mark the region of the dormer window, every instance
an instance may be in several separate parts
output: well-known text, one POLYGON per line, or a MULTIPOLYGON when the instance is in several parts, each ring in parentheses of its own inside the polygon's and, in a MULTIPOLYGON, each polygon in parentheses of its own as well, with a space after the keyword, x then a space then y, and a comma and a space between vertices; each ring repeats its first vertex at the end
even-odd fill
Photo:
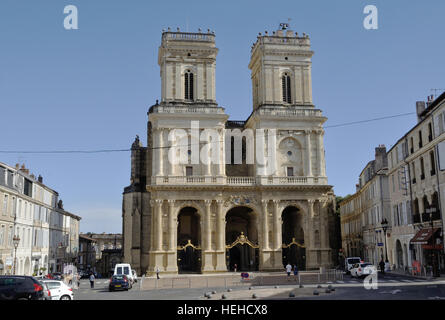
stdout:
POLYGON ((185 84, 184 89, 185 87, 185 92, 184 96, 185 100, 193 100, 194 98, 193 93, 194 85, 193 87, 194 82, 194 78, 193 73, 189 70, 188 69, 185 73, 185 77, 184 78, 185 84))
POLYGON ((290 77, 288 73, 284 73, 284 74, 282 77, 282 86, 283 102, 290 103, 291 103, 291 81, 290 77))

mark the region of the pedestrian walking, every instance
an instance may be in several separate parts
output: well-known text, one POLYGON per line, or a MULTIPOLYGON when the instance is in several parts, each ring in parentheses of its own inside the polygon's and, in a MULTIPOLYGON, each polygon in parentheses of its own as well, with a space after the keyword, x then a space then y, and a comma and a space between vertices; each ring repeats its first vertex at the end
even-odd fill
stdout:
POLYGON ((290 275, 292 271, 292 266, 288 263, 286 266, 286 270, 288 278, 288 281, 290 281, 290 275))
POLYGON ((296 282, 298 274, 298 269, 296 265, 293 266, 294 279, 296 282))
POLYGON ((159 267, 156 267, 156 271, 157 279, 160 279, 159 275, 160 271, 159 267))
POLYGON ((382 276, 383 274, 384 276, 385 270, 385 262, 382 260, 384 259, 382 259, 379 264, 382 276))
POLYGON ((234 264, 234 272, 237 272, 237 264, 234 264))
POLYGON ((94 284, 95 278, 93 273, 91 273, 89 279, 91 288, 94 288, 94 284))

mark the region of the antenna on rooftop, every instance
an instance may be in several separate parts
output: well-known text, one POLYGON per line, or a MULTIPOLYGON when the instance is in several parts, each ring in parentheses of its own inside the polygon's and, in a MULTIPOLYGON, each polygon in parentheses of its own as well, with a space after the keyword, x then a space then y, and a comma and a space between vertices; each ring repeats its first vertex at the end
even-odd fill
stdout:
POLYGON ((437 94, 438 91, 445 92, 445 89, 439 89, 435 88, 430 90, 434 92, 434 97, 435 99, 438 95, 437 94))

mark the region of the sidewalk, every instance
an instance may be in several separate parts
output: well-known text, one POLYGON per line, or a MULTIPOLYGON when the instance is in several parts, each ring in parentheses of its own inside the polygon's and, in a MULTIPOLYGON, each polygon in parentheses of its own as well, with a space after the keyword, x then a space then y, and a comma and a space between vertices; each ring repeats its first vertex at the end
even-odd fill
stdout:
MULTIPOLYGON (((389 274, 391 275, 408 277, 416 279, 429 280, 431 279, 431 276, 427 275, 428 276, 422 275, 413 275, 402 271, 396 270, 392 271, 388 271, 384 274, 389 274)), ((433 279, 443 280, 445 279, 445 275, 441 273, 440 277, 434 277, 433 279)))

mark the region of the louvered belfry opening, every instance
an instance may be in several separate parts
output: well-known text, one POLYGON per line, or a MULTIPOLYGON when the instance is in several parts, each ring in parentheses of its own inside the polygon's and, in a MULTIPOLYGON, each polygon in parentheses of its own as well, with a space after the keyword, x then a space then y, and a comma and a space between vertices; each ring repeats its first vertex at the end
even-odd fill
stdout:
POLYGON ((291 88, 290 77, 286 72, 282 77, 282 88, 283 98, 283 102, 290 103, 291 103, 291 88))
POLYGON ((187 100, 193 100, 193 88, 194 90, 193 83, 194 83, 193 74, 190 70, 187 70, 186 74, 185 72, 185 97, 183 97, 187 100))

